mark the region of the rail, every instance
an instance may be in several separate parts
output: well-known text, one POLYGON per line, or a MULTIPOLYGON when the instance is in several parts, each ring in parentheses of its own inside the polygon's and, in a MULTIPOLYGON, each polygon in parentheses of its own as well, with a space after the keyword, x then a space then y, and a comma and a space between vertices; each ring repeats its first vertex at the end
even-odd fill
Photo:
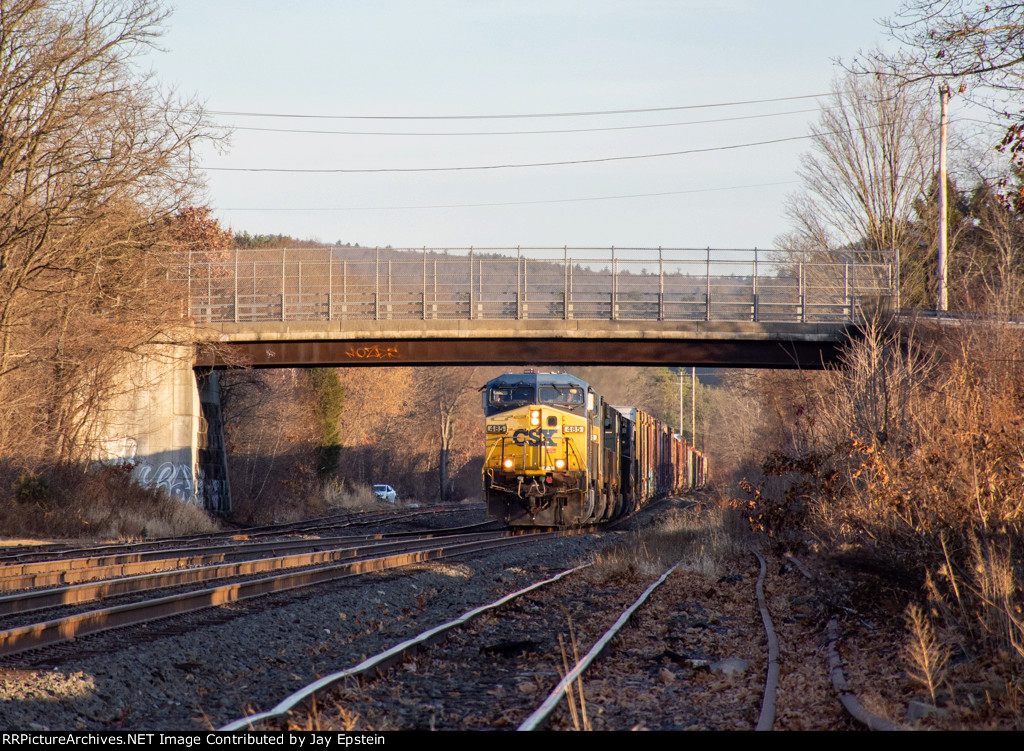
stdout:
MULTIPOLYGON (((518 545, 552 534, 544 532, 512 537, 495 537, 453 543, 440 539, 418 549, 341 562, 308 560, 304 568, 288 570, 281 573, 121 605, 91 610, 43 622, 8 628, 0 632, 0 657, 73 639, 85 635, 196 611, 254 597, 296 589, 368 573, 485 550, 518 545)), ((255 561, 250 563, 265 564, 269 561, 255 561)))
POLYGON ((548 320, 744 321, 813 323, 861 321, 864 310, 898 306, 894 256, 888 251, 819 251, 653 248, 361 248, 329 246, 325 247, 190 252, 187 261, 168 269, 169 278, 187 291, 188 316, 200 323, 231 323, 285 321, 536 319, 548 320))

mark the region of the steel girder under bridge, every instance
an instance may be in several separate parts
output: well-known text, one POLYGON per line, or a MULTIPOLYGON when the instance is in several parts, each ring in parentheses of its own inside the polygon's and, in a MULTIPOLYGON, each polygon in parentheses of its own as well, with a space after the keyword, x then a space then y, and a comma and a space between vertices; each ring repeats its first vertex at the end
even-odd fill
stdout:
POLYGON ((201 350, 195 364, 208 367, 242 366, 267 367, 418 365, 460 364, 527 365, 689 365, 715 367, 795 368, 817 369, 836 362, 842 345, 857 332, 855 326, 842 324, 808 324, 801 327, 782 324, 706 324, 699 326, 676 324, 619 325, 592 320, 578 326, 556 325, 537 327, 521 321, 510 321, 500 329, 491 322, 471 322, 443 327, 424 327, 395 321, 386 326, 337 327, 316 323, 290 324, 211 325, 217 346, 201 350))

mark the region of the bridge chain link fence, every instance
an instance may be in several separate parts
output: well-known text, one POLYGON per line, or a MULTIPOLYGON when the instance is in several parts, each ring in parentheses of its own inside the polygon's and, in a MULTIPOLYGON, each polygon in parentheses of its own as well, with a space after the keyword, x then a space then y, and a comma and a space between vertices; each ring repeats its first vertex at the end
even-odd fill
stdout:
POLYGON ((893 253, 878 251, 803 252, 770 250, 649 248, 370 248, 329 246, 324 247, 193 252, 169 273, 176 282, 186 287, 190 318, 203 323, 374 320, 577 320, 813 322, 859 322, 865 311, 893 305, 898 287, 893 253))

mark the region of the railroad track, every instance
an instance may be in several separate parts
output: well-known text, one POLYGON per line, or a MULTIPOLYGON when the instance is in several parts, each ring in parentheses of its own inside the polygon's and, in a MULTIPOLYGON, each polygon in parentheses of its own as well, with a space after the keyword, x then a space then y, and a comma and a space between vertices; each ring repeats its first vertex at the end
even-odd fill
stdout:
MULTIPOLYGON (((306 587, 362 574, 524 543, 526 536, 509 534, 504 531, 468 533, 451 529, 448 534, 433 533, 408 539, 364 541, 337 545, 338 540, 299 540, 212 547, 192 549, 186 557, 177 557, 178 549, 171 550, 172 557, 107 563, 109 557, 57 560, 56 565, 99 575, 115 574, 120 577, 47 589, 32 589, 1 597, 0 658, 107 630, 131 626, 263 595, 306 587), (24 620, 26 613, 34 615, 70 605, 79 606, 75 612, 42 620, 24 620), (146 595, 125 604, 106 606, 107 601, 120 595, 146 595), (284 547, 298 548, 298 552, 259 558, 269 547, 273 553, 284 547), (153 597, 151 593, 189 586, 189 590, 153 597), (224 560, 228 554, 246 558, 233 564, 224 560), (142 567, 146 574, 125 575, 142 567), (12 624, 12 616, 20 615, 22 623, 12 624), (103 602, 105 607, 80 607, 103 602)), ((48 562, 8 564, 10 577, 0 568, 0 581, 48 580, 54 576, 67 577, 67 572, 55 575, 48 562)))
MULTIPOLYGON (((620 535, 606 532, 578 538, 518 538, 531 546, 521 553, 510 547, 453 563, 426 561, 411 575, 397 573, 351 579, 343 584, 290 590, 272 599, 231 600, 202 614, 184 615, 74 641, 49 644, 10 655, 0 666, 0 694, 9 728, 81 728, 214 729, 239 718, 248 723, 304 686, 390 651, 391 671, 378 678, 382 660, 357 680, 347 676, 333 682, 331 697, 314 691, 317 713, 310 719, 297 704, 285 718, 265 721, 276 726, 323 729, 516 728, 539 706, 575 664, 569 622, 581 659, 658 573, 576 571, 450 628, 444 648, 429 647, 437 632, 415 644, 415 654, 395 647, 415 640, 425 624, 440 624, 527 585, 532 574, 565 570, 564 562, 584 560, 620 535), (564 664, 558 634, 563 634, 567 658, 564 664)), ((577 707, 581 679, 589 720, 598 729, 702 727, 752 729, 759 723, 769 664, 760 614, 754 596, 757 564, 751 556, 746 564, 730 564, 718 582, 698 572, 678 570, 637 607, 627 625, 573 685, 577 707), (748 669, 731 677, 711 670, 720 656, 746 660, 748 669), (711 706, 720 716, 705 716, 711 706)), ((798 648, 782 639, 784 652, 808 663, 821 661, 820 634, 798 648)), ((767 601, 777 606, 789 599, 785 589, 771 591, 786 567, 776 560, 768 566, 767 601)), ((566 699, 545 722, 555 730, 573 725, 566 699)), ((833 696, 831 710, 816 704, 813 715, 818 720, 841 712, 833 696)), ((792 638, 795 614, 782 608, 792 638)), ((843 720, 832 718, 828 727, 842 726, 843 720)))
MULTIPOLYGON (((282 538, 287 536, 318 535, 334 530, 348 530, 369 526, 377 527, 412 521, 424 517, 453 512, 465 512, 466 506, 433 506, 415 509, 387 509, 365 512, 343 512, 297 522, 235 528, 208 534, 173 537, 142 541, 85 546, 58 544, 0 547, 0 572, 3 567, 36 561, 53 561, 65 559, 82 559, 121 555, 127 558, 133 556, 160 555, 168 548, 206 547, 220 541, 227 545, 237 542, 282 538)), ((495 527, 492 521, 468 526, 475 527, 495 527)))
MULTIPOLYGON (((615 642, 650 600, 660 597, 670 602, 675 595, 659 591, 682 561, 666 570, 623 609, 592 615, 600 624, 615 618, 605 630, 557 622, 557 616, 542 626, 535 619, 526 624, 508 609, 542 608, 550 615, 565 592, 556 591, 545 597, 540 590, 583 574, 590 564, 567 569, 426 630, 348 668, 323 677, 284 698, 272 708, 235 719, 218 729, 222 731, 285 729, 349 730, 365 712, 371 729, 470 729, 503 728, 524 731, 543 729, 595 729, 587 714, 587 705, 602 712, 618 703, 603 695, 611 682, 623 679, 599 660, 613 663, 632 647, 615 642), (536 654, 537 667, 519 671, 509 680, 500 665, 502 656, 534 650, 557 633, 559 648, 553 668, 536 654), (465 702, 446 687, 464 687, 465 702), (492 626, 479 629, 472 624, 491 618, 492 626), (404 711, 402 705, 419 705, 420 713, 404 711), (586 674, 596 664, 606 675, 586 674), (446 709, 439 697, 456 698, 446 709), (489 644, 496 634, 507 634, 508 638, 489 644), (396 716, 403 718, 394 726, 386 724, 396 716), (455 716, 462 716, 460 724, 450 724, 455 716), (559 628, 572 634, 563 640, 559 628), (415 675, 430 676, 427 680, 409 678, 415 675), (443 648, 436 645, 450 639, 443 648)), ((773 728, 779 672, 779 645, 764 596, 765 559, 755 552, 760 568, 759 576, 748 584, 756 601, 764 631, 757 640, 766 644, 761 669, 755 670, 762 687, 760 701, 748 707, 749 726, 734 728, 767 731, 773 728)), ((745 673, 748 669, 738 657, 715 664, 702 657, 675 656, 677 662, 688 662, 694 669, 690 675, 745 673)), ((858 721, 872 729, 899 729, 895 725, 864 712, 846 689, 836 684, 837 698, 858 721)), ((647 729, 648 723, 605 716, 602 729, 647 729)), ((835 682, 838 669, 834 646, 830 644, 829 669, 835 682)), ((659 710, 671 712, 671 703, 657 700, 659 710)))
POLYGON ((338 729, 356 713, 367 717, 370 724, 402 717, 397 727, 384 724, 385 729, 469 729, 500 728, 526 730, 544 728, 558 707, 563 715, 556 723, 564 727, 567 721, 564 698, 573 689, 572 706, 579 706, 581 673, 606 651, 614 638, 676 568, 672 566, 636 597, 635 585, 613 595, 593 588, 586 580, 569 582, 566 577, 582 577, 587 566, 568 569, 468 612, 454 620, 429 629, 348 669, 328 675, 292 694, 267 711, 239 718, 219 728, 224 731, 309 726, 301 710, 319 706, 321 729, 338 729), (324 708, 334 705, 352 707, 337 717, 326 717, 324 708), (449 636, 446 645, 421 656, 419 651, 449 636), (375 674, 393 665, 397 668, 376 681, 375 674), (451 725, 452 716, 468 718, 465 724, 451 725), (461 687, 457 698, 441 687, 461 687), (573 625, 572 612, 588 614, 573 625), (417 714, 406 709, 410 703, 422 710, 417 714), (588 651, 578 661, 573 652, 588 651), (508 660, 520 656, 511 669, 508 660))
MULTIPOLYGON (((129 552, 93 548, 87 556, 71 555, 67 552, 58 556, 25 562, 17 561, 0 565, 0 592, 75 584, 115 577, 124 577, 205 566, 237 560, 248 560, 261 557, 344 548, 356 549, 360 546, 379 546, 462 533, 467 534, 494 527, 486 523, 429 532, 378 533, 369 535, 277 537, 269 540, 237 540, 186 547, 166 547, 129 552)), ((11 611, 0 606, 0 615, 11 611)))

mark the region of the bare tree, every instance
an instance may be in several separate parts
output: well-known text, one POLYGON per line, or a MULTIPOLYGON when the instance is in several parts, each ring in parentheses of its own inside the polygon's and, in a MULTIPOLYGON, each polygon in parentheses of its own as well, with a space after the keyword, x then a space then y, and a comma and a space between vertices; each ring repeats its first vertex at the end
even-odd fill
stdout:
POLYGON ((423 368, 418 371, 419 403, 425 407, 424 412, 437 421, 439 445, 438 475, 440 498, 445 501, 451 500, 453 493, 453 478, 459 469, 453 465, 453 456, 460 437, 456 429, 459 415, 471 398, 477 396, 480 380, 478 368, 440 366, 429 368, 423 368))
POLYGON ((407 494, 411 489, 395 478, 397 474, 410 465, 410 449, 418 444, 408 438, 413 434, 411 414, 418 412, 414 397, 414 369, 402 367, 383 367, 379 368, 343 368, 338 371, 339 380, 344 389, 345 400, 339 423, 339 434, 342 447, 338 474, 347 481, 361 484, 379 482, 394 484, 400 493, 407 494))
POLYGON ((965 307, 972 310, 983 310, 999 316, 1018 316, 1024 306, 1024 220, 1019 209, 1000 192, 999 188, 982 179, 974 189, 970 202, 970 211, 959 247, 960 251, 956 269, 960 284, 956 291, 963 299, 965 307))
POLYGON ((884 74, 900 82, 913 83, 925 80, 960 81, 965 88, 974 87, 1016 94, 1024 88, 1024 2, 979 2, 975 0, 905 0, 894 15, 882 22, 889 34, 902 46, 894 53, 873 52, 863 56, 856 66, 858 71, 884 74))
POLYGON ((1024 165, 1024 113, 1020 105, 1020 96, 1024 89, 1024 2, 985 2, 977 0, 904 0, 894 16, 884 19, 882 24, 899 46, 895 51, 876 51, 859 56, 851 68, 854 72, 885 77, 900 86, 928 83, 944 86, 999 115, 1005 124, 1006 131, 999 149, 1009 151, 1018 168, 1024 165))
POLYGON ((0 402, 13 394, 36 393, 33 426, 63 436, 54 447, 62 455, 104 399, 100 392, 118 366, 110 359, 169 335, 180 311, 163 282, 164 253, 174 248, 165 222, 199 185, 192 164, 193 147, 212 136, 199 106, 160 92, 151 79, 137 70, 134 61, 154 44, 166 14, 157 0, 0 0, 0 402))
POLYGON ((236 518, 254 522, 285 518, 318 511, 317 447, 320 439, 309 380, 302 371, 294 369, 238 369, 224 371, 220 382, 233 509, 236 518))
POLYGON ((850 75, 835 83, 833 94, 812 129, 812 149, 802 156, 799 175, 804 185, 788 202, 787 213, 793 222, 795 235, 787 242, 819 249, 854 248, 885 250, 904 246, 915 205, 933 179, 937 162, 934 118, 930 118, 928 107, 909 90, 901 90, 883 78, 867 78, 850 75))

